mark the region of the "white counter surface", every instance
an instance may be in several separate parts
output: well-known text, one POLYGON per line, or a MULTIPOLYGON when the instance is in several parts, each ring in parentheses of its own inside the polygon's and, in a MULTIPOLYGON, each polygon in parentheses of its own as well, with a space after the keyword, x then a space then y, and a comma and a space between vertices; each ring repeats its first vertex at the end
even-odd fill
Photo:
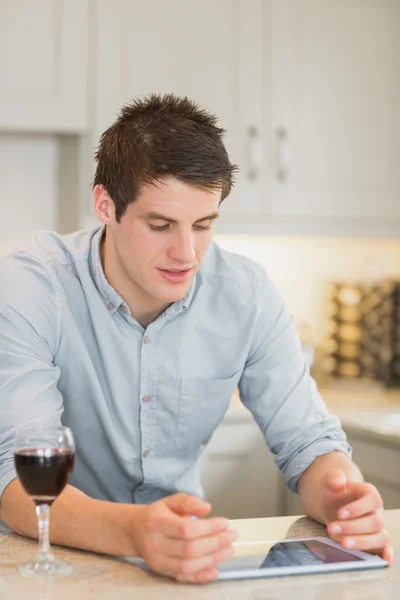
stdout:
MULTIPOLYGON (((74 569, 73 576, 64 579, 50 580, 22 577, 18 571, 18 564, 22 561, 30 560, 36 551, 36 542, 11 534, 0 534, 0 598, 18 600, 134 600, 138 599, 155 600, 178 599, 195 600, 400 600, 400 563, 395 561, 394 567, 370 571, 359 571, 267 579, 258 579, 215 583, 202 586, 186 585, 153 575, 119 559, 66 549, 55 548, 57 558, 70 562, 74 569)), ((248 542, 318 535, 326 535, 325 528, 305 517, 280 517, 231 521, 231 526, 240 532, 239 542, 236 546, 236 555, 243 554, 249 551, 248 542)), ((396 553, 400 555, 400 510, 386 511, 384 520, 396 553)))

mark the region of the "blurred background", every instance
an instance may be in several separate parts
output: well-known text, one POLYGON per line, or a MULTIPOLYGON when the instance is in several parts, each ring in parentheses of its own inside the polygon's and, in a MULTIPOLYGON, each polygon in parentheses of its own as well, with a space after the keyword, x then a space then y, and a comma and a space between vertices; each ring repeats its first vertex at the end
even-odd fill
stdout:
MULTIPOLYGON (((295 318, 307 360, 330 408, 339 414, 367 477, 385 490, 386 504, 400 507, 400 334, 400 307, 398 285, 400 269, 400 0, 143 0, 0 0, 0 256, 38 229, 54 229, 63 233, 97 224, 92 212, 91 185, 93 154, 100 134, 113 122, 119 109, 134 97, 154 92, 173 92, 186 95, 219 116, 232 162, 241 166, 235 189, 223 204, 215 238, 222 247, 246 255, 261 263, 281 292, 295 318)), ((261 449, 259 433, 242 407, 234 402, 205 456, 203 470, 207 495, 226 516, 258 516, 300 510, 291 495, 284 491, 271 458, 261 449)))

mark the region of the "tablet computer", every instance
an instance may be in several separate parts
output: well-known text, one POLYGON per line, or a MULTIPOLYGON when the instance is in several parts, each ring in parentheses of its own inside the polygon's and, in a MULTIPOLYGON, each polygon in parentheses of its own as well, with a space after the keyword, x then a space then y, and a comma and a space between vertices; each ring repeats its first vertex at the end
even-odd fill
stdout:
MULTIPOLYGON (((288 575, 298 575, 314 573, 379 568, 387 566, 388 562, 377 556, 360 551, 343 549, 341 545, 329 538, 323 537, 310 537, 312 538, 292 539, 246 544, 246 554, 239 556, 235 556, 221 563, 216 567, 219 572, 218 580, 263 577, 272 577, 288 575)), ((236 545, 240 547, 240 543, 236 545)))

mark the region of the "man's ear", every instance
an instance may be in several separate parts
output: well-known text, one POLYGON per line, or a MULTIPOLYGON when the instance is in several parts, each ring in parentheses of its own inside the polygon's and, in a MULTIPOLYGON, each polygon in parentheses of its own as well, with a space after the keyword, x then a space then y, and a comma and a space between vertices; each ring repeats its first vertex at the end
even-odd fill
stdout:
POLYGON ((105 225, 109 224, 115 220, 115 208, 114 203, 104 186, 100 185, 96 185, 93 190, 94 211, 99 220, 105 225))

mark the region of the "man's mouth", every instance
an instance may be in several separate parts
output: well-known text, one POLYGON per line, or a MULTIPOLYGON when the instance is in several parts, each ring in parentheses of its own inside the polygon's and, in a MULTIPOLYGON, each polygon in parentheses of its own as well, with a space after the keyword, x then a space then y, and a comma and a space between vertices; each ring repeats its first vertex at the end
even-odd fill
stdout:
POLYGON ((185 269, 165 269, 157 268, 158 272, 166 279, 174 283, 179 283, 185 281, 185 280, 193 269, 193 266, 185 269))

